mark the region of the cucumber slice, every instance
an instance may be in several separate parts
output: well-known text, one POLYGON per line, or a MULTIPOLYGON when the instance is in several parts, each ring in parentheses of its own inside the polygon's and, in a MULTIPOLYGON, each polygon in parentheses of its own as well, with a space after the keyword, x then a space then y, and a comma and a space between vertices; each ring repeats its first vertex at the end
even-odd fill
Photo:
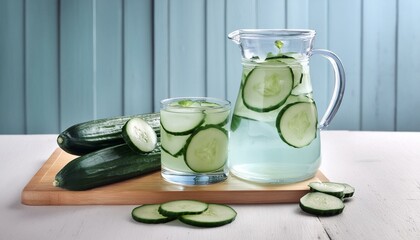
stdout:
POLYGON ((183 215, 179 217, 179 220, 184 223, 194 226, 203 227, 217 227, 228 224, 234 221, 237 215, 236 211, 230 207, 225 205, 217 204, 209 204, 207 210, 197 215, 183 215))
POLYGON ((309 66, 308 65, 304 65, 302 69, 302 75, 300 81, 300 83, 294 87, 291 93, 293 95, 302 95, 312 93, 312 86, 310 78, 309 70, 309 66))
POLYGON ((204 121, 205 115, 201 109, 197 108, 187 108, 173 107, 161 111, 161 125, 163 129, 167 132, 174 135, 187 135, 193 132, 195 128, 201 125, 204 121))
POLYGON ((228 142, 228 135, 227 131, 219 126, 215 125, 206 125, 206 126, 198 128, 190 137, 187 141, 184 152, 184 156, 186 164, 192 171, 197 172, 212 172, 217 170, 221 168, 225 165, 227 160, 228 142))
POLYGON ((293 73, 293 87, 295 87, 299 84, 302 83, 303 71, 303 67, 301 63, 297 60, 293 58, 281 58, 283 59, 279 59, 279 61, 286 63, 291 69, 293 73))
POLYGON ((322 216, 330 216, 339 214, 343 212, 345 206, 341 199, 331 195, 325 193, 317 192, 310 192, 303 196, 300 200, 300 207, 303 211, 313 215, 322 216))
POLYGON ((232 132, 236 131, 236 129, 240 126, 242 117, 239 116, 235 114, 232 115, 232 119, 231 123, 230 128, 232 132))
POLYGON ((157 137, 156 133, 153 129, 147 122, 140 118, 132 118, 126 122, 122 129, 122 136, 124 140, 131 149, 137 152, 141 152, 142 153, 146 152, 150 152, 154 150, 157 144, 157 137))
POLYGON ((341 199, 344 197, 344 191, 345 187, 341 184, 329 182, 313 182, 309 183, 309 186, 312 191, 315 191, 325 193, 331 195, 332 195, 341 199))
POLYGON ((164 128, 162 128, 161 131, 161 145, 162 149, 171 155, 175 157, 177 157, 183 154, 183 149, 185 145, 187 140, 190 136, 192 134, 184 135, 174 135, 167 132, 166 132, 164 128))
POLYGON ((228 123, 229 117, 229 113, 230 113, 227 109, 222 111, 223 110, 217 109, 219 110, 209 109, 207 110, 205 110, 204 113, 206 114, 204 122, 204 124, 208 125, 211 124, 216 125, 223 126, 228 123))
POLYGON ((203 212, 208 209, 208 204, 206 203, 194 200, 173 200, 175 201, 171 201, 161 204, 158 210, 160 214, 161 214, 168 217, 178 217, 182 215, 189 214, 199 214, 203 212))
POLYGON ((284 142, 291 146, 296 148, 300 148, 309 145, 316 136, 317 132, 317 113, 316 106, 314 102, 296 102, 286 105, 279 113, 276 122, 276 126, 280 136, 284 142))
POLYGON ((131 214, 133 219, 138 222, 154 224, 159 223, 165 223, 173 220, 177 218, 175 217, 168 217, 161 214, 158 211, 160 204, 146 204, 137 207, 133 209, 131 214))
POLYGON ((344 196, 342 197, 346 198, 349 198, 353 196, 355 191, 355 188, 352 186, 346 183, 337 183, 335 184, 340 184, 344 186, 344 196))
POLYGON ((293 87, 293 73, 290 67, 283 63, 279 62, 272 66, 269 65, 265 66, 262 64, 254 68, 249 74, 245 81, 242 93, 243 101, 245 106, 250 109, 257 112, 268 112, 276 109, 282 105, 290 94, 293 87))

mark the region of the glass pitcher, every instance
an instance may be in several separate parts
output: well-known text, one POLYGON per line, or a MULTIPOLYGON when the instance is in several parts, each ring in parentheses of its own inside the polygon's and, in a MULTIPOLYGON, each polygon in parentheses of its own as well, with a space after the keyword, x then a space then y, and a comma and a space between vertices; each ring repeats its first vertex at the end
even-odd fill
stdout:
POLYGON ((250 29, 241 29, 228 34, 229 39, 239 45, 242 55, 242 64, 243 68, 239 90, 232 117, 231 125, 229 153, 229 168, 231 173, 240 178, 251 181, 265 183, 290 183, 309 179, 315 175, 321 163, 320 148, 320 136, 319 131, 327 127, 339 108, 343 96, 345 85, 345 76, 342 64, 338 57, 330 51, 319 49, 312 49, 315 31, 311 30, 250 29), (313 54, 319 54, 327 58, 332 65, 335 75, 335 85, 332 97, 325 113, 319 122, 316 104, 313 97, 308 61, 313 54))

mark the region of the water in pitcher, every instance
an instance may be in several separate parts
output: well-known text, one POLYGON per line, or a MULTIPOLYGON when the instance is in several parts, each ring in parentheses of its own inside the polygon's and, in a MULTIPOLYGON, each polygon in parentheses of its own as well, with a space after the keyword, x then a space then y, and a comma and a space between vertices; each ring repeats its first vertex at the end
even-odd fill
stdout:
POLYGON ((285 183, 301 181, 313 177, 320 165, 320 142, 316 106, 312 93, 307 57, 294 53, 269 55, 264 59, 257 57, 250 60, 242 60, 243 67, 242 78, 231 124, 230 148, 229 153, 229 169, 234 175, 250 181, 272 183, 285 183))

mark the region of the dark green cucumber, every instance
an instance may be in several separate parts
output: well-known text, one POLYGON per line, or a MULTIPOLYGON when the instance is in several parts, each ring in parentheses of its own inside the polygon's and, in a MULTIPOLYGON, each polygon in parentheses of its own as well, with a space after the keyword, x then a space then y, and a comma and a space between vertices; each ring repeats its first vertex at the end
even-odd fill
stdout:
POLYGON ((122 135, 122 128, 127 121, 135 117, 141 118, 144 120, 154 129, 158 136, 160 136, 160 113, 150 113, 148 114, 143 114, 132 116, 125 116, 110 118, 99 119, 76 124, 63 131, 57 138, 57 142, 60 148, 71 154, 78 155, 83 155, 89 153, 108 147, 124 143, 122 135))
POLYGON ((125 144, 115 146, 106 148, 76 158, 63 167, 55 176, 54 186, 60 187, 70 190, 85 190, 121 181, 155 171, 159 170, 161 165, 160 160, 160 147, 158 147, 150 153, 144 153, 142 154, 132 151, 129 146, 125 144))

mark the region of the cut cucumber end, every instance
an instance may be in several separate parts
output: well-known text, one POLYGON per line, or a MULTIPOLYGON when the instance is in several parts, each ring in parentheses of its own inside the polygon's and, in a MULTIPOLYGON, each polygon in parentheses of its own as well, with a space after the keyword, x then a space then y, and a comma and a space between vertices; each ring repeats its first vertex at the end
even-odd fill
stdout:
POLYGON ((59 187, 60 186, 60 182, 58 180, 54 180, 52 184, 53 184, 54 187, 59 187))
POLYGON ((195 215, 183 215, 179 217, 180 221, 189 225, 200 227, 217 227, 225 225, 230 223, 234 221, 237 215, 236 211, 232 208, 228 206, 220 204, 209 204, 207 210, 199 214, 195 215))
POLYGON ((147 122, 140 118, 132 118, 123 126, 122 131, 122 135, 124 140, 131 149, 138 152, 150 152, 154 150, 157 144, 157 136, 154 130, 147 122))

